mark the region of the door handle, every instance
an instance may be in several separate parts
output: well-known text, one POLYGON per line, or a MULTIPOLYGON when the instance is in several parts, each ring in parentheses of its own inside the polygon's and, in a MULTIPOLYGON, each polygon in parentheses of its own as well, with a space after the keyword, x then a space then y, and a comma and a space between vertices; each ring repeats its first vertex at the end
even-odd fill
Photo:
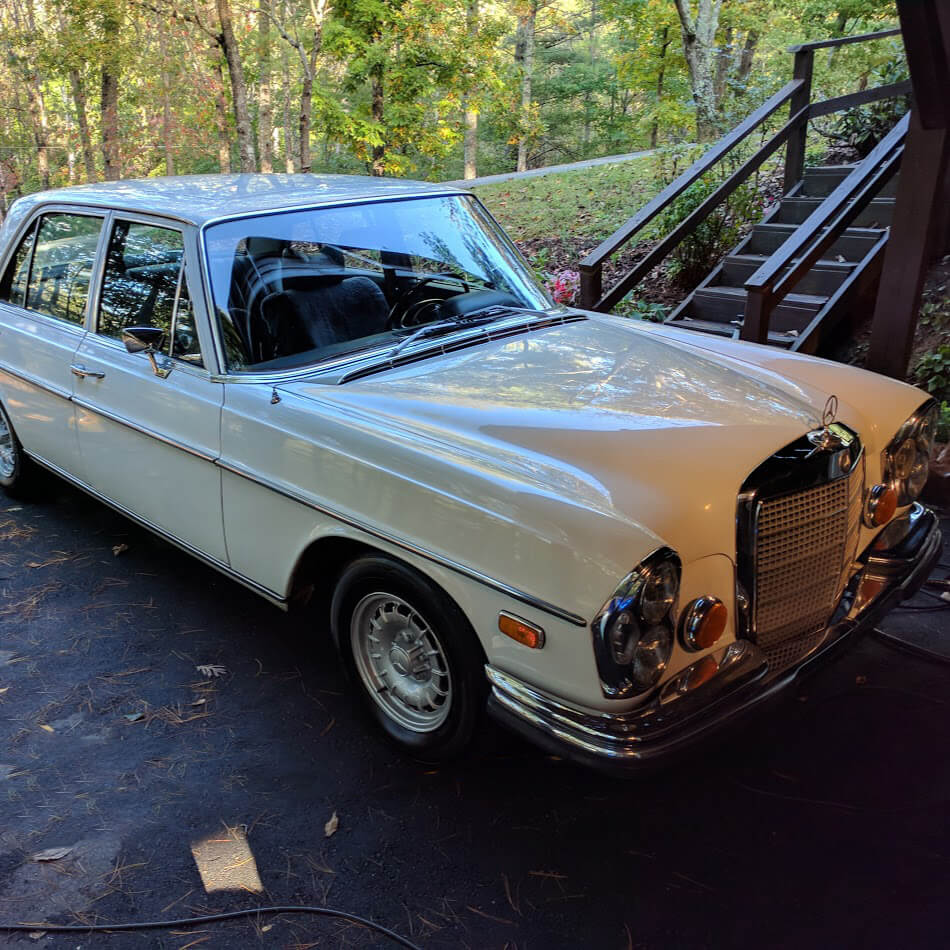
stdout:
POLYGON ((76 376, 82 378, 104 379, 106 374, 104 372, 89 370, 82 365, 73 363, 70 367, 72 373, 76 376))

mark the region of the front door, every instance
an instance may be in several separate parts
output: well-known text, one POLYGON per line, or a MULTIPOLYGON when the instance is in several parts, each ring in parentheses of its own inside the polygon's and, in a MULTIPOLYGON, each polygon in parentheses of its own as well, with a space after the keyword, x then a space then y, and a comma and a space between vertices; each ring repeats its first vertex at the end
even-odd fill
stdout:
POLYGON ((189 270, 183 232, 147 219, 127 220, 116 216, 112 221, 94 323, 76 352, 74 361, 82 374, 74 390, 82 479, 99 493, 180 542, 221 563, 227 564, 222 522, 220 471, 213 463, 218 454, 223 386, 211 380, 204 362, 189 291, 189 270), (165 342, 157 354, 129 353, 121 339, 122 332, 139 326, 164 330, 165 342))

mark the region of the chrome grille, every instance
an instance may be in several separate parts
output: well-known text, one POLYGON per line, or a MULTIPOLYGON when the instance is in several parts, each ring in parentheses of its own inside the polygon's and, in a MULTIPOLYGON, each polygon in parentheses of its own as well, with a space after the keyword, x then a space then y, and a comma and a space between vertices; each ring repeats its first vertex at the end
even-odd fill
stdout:
POLYGON ((861 515, 863 486, 863 456, 848 475, 803 491, 762 500, 756 505, 754 535, 754 586, 752 600, 752 637, 766 653, 773 671, 785 669, 801 659, 820 643, 829 620, 844 590, 857 549, 861 515))

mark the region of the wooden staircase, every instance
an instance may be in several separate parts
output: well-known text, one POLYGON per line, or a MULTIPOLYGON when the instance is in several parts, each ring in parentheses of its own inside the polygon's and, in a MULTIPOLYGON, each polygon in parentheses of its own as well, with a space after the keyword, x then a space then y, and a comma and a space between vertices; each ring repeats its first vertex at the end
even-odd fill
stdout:
MULTIPOLYGON (((813 354, 838 323, 866 303, 879 277, 892 216, 897 177, 893 177, 856 217, 854 221, 798 281, 771 314, 767 341, 774 345, 813 354)), ((744 320, 747 298, 745 283, 855 168, 852 164, 806 168, 804 176, 740 243, 665 320, 669 325, 738 339, 744 320)))
POLYGON ((810 121, 882 100, 906 97, 911 91, 910 80, 869 88, 814 102, 811 82, 816 51, 895 36, 900 30, 884 31, 806 43, 789 49, 794 55, 793 77, 580 261, 580 307, 608 313, 630 294, 730 196, 780 150, 784 150, 784 197, 665 321, 673 326, 814 353, 846 316, 872 311, 895 207, 896 181, 909 129, 909 114, 905 114, 858 165, 805 168, 806 143, 810 121), (704 176, 714 175, 719 167, 720 184, 667 233, 651 243, 643 256, 610 287, 603 287, 604 265, 628 243, 643 239, 662 213, 704 176), (765 125, 787 104, 789 118, 768 138, 765 125), (737 155, 730 170, 720 166, 730 153, 737 155), (761 135, 757 148, 752 137, 759 130, 761 135))

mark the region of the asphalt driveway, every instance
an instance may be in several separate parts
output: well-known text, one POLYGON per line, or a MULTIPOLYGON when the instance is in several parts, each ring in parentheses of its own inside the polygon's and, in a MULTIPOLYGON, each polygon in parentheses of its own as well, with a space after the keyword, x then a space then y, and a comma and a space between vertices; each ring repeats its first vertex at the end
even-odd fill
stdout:
MULTIPOLYGON (((678 768, 636 783, 615 780, 560 762, 495 729, 467 759, 442 770, 422 770, 391 752, 366 726, 348 695, 325 631, 279 611, 55 479, 40 504, 0 500, 0 920, 73 923, 180 917, 262 904, 327 904, 373 918, 428 948, 877 947, 946 945, 950 881, 949 668, 867 639, 747 729, 678 768)), ((53 947, 385 947, 384 940, 343 922, 287 915, 172 931, 92 936, 0 935, 0 945, 53 947)), ((896 612, 885 629, 950 653, 950 610, 896 612)))

